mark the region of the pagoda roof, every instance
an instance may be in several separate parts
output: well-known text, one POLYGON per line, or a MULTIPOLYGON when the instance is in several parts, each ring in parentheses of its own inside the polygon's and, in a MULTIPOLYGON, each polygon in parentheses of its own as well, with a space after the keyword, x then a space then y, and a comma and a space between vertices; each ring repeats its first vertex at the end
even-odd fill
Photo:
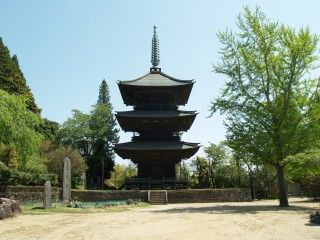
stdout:
POLYGON ((133 80, 119 80, 117 84, 121 84, 135 86, 141 86, 156 87, 171 86, 175 86, 193 84, 195 80, 183 80, 172 77, 162 72, 160 68, 151 68, 149 73, 148 73, 143 76, 133 80))
POLYGON ((121 116, 128 117, 149 118, 153 118, 157 117, 158 118, 179 117, 192 116, 198 113, 195 112, 197 111, 187 111, 167 110, 135 110, 133 111, 125 111, 117 112, 116 115, 121 116))
POLYGON ((185 150, 189 149, 200 148, 199 147, 198 143, 194 143, 169 141, 160 141, 158 142, 154 141, 142 142, 139 141, 135 142, 130 142, 118 144, 117 143, 116 148, 130 150, 141 150, 143 151, 156 150, 160 151, 165 150, 163 151, 172 150, 185 150))
POLYGON ((114 149, 117 154, 124 159, 131 159, 135 163, 142 161, 170 161, 177 162, 183 159, 192 157, 196 153, 200 147, 198 143, 190 143, 179 141, 134 141, 132 142, 123 143, 119 144, 116 144, 114 149))

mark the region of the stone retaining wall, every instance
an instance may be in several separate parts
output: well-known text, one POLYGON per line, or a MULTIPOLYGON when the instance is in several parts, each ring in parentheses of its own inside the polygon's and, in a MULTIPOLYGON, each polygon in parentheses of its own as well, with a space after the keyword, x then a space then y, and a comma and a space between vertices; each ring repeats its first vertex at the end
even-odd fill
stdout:
MULTIPOLYGON (((180 203, 213 202, 243 201, 250 201, 251 199, 250 190, 245 188, 231 188, 229 189, 195 189, 173 190, 167 190, 169 204, 170 203, 180 203)), ((147 201, 148 195, 148 190, 72 190, 71 195, 72 199, 76 199, 79 201, 99 201, 116 200, 139 199, 142 201, 147 201)), ((44 186, 0 186, 0 197, 14 198, 21 201, 42 201, 43 199, 44 186)), ((61 189, 57 187, 52 187, 52 200, 57 201, 61 200, 61 189)))
MULTIPOLYGON (((12 198, 16 199, 20 201, 43 201, 44 187, 42 186, 0 186, 0 197, 12 198)), ((61 189, 57 187, 52 187, 52 201, 59 201, 61 194, 61 189)))
POLYGON ((206 202, 228 202, 251 201, 251 196, 250 189, 242 188, 231 188, 229 189, 201 189, 169 190, 167 191, 168 201, 170 203, 194 203, 199 202, 197 203, 206 202))
POLYGON ((73 199, 77 199, 79 201, 98 201, 117 200, 138 199, 145 202, 147 201, 148 193, 148 191, 144 190, 72 190, 71 195, 73 199))
MULTIPOLYGON (((182 203, 211 202, 250 201, 251 197, 250 189, 242 188, 243 189, 235 188, 228 189, 196 189, 174 190, 167 190, 169 204, 170 203, 182 203)), ((110 191, 82 190, 72 190, 72 198, 75 198, 80 201, 95 201, 116 200, 139 199, 142 201, 147 201, 148 194, 148 190, 126 190, 110 191)))

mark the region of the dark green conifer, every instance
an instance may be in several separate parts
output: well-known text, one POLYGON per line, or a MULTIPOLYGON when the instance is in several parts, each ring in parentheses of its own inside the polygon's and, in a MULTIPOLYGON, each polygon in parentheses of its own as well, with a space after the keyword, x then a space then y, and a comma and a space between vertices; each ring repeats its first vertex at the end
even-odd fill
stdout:
POLYGON ((26 101, 27 108, 35 113, 40 113, 40 109, 36 106, 35 100, 31 91, 27 84, 23 74, 20 68, 18 59, 16 55, 10 56, 10 52, 3 42, 1 37, 0 39, 0 89, 4 90, 9 93, 15 95, 20 95, 24 97, 26 101))
POLYGON ((97 103, 100 104, 106 104, 110 105, 110 103, 109 88, 105 80, 103 80, 100 86, 99 90, 99 94, 97 103))

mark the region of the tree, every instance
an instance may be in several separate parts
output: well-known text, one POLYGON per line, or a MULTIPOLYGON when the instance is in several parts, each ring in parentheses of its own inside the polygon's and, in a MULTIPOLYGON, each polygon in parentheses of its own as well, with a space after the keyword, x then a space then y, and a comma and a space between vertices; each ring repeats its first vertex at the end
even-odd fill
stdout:
POLYGON ((221 96, 212 101, 211 112, 219 111, 228 115, 225 124, 227 128, 227 139, 235 145, 242 146, 241 151, 251 155, 255 161, 265 165, 272 165, 276 169, 278 182, 280 206, 288 206, 285 175, 285 166, 291 163, 286 157, 303 151, 318 142, 316 138, 319 133, 319 105, 318 96, 319 80, 311 77, 310 72, 315 68, 318 61, 316 54, 318 47, 318 37, 311 34, 308 28, 302 28, 298 31, 279 23, 270 21, 262 11, 258 8, 253 11, 246 7, 243 12, 238 18, 239 33, 235 33, 231 31, 219 32, 218 36, 223 47, 220 51, 221 59, 219 64, 214 65, 215 72, 226 75, 228 80, 221 96))
POLYGON ((313 198, 320 199, 320 149, 312 149, 295 155, 287 157, 290 164, 287 169, 287 175, 289 179, 294 182, 297 182, 301 184, 301 189, 305 196, 311 197, 313 198))
POLYGON ((60 183, 62 182, 62 174, 63 162, 64 158, 68 157, 70 159, 71 163, 72 187, 76 187, 81 183, 82 179, 82 174, 85 173, 86 169, 85 159, 80 155, 78 151, 71 148, 57 147, 59 148, 53 148, 46 151, 45 155, 47 159, 46 159, 45 163, 50 173, 53 173, 57 175, 60 183))
POLYGON ((216 182, 216 176, 217 167, 225 162, 227 155, 225 145, 222 143, 218 144, 218 145, 211 143, 209 146, 204 148, 204 153, 205 151, 208 162, 208 167, 210 186, 211 188, 216 187, 217 187, 216 182))
POLYGON ((30 89, 27 85, 26 81, 22 72, 20 69, 19 62, 17 57, 15 54, 12 58, 8 49, 4 44, 1 37, 0 40, 0 89, 4 90, 11 94, 22 96, 26 99, 26 105, 28 109, 35 113, 40 113, 41 110, 37 107, 33 96, 30 89))
POLYGON ((86 158, 88 167, 87 172, 88 187, 98 188, 103 187, 103 180, 110 177, 111 172, 114 166, 114 156, 113 145, 119 141, 117 125, 112 112, 112 104, 107 100, 110 100, 108 87, 104 79, 100 87, 100 89, 97 104, 93 106, 90 114, 85 114, 78 110, 73 110, 73 116, 64 123, 62 125, 58 132, 58 139, 60 143, 65 146, 74 148, 79 150, 82 156, 86 158))
POLYGON ((43 118, 43 120, 41 124, 37 130, 42 135, 48 140, 55 142, 56 140, 57 135, 59 128, 59 124, 56 122, 50 120, 46 118, 43 118))
POLYGON ((99 90, 99 94, 97 104, 106 104, 110 105, 110 103, 109 88, 105 80, 103 80, 100 86, 99 90))
MULTIPOLYGON (((40 115, 41 109, 36 105, 35 100, 30 88, 28 86, 25 78, 20 68, 18 58, 15 54, 11 57, 8 49, 3 43, 2 39, 0 37, 0 89, 5 91, 12 95, 19 96, 23 97, 25 100, 26 108, 31 111, 39 115, 40 115)), ((36 130, 47 139, 54 141, 55 136, 58 129, 58 123, 49 120, 44 118, 41 124, 37 128, 36 130)))
POLYGON ((179 165, 176 166, 176 174, 179 179, 188 180, 190 179, 191 170, 188 163, 187 162, 187 161, 182 160, 179 165))
MULTIPOLYGON (((111 172, 114 166, 114 154, 113 145, 117 143, 119 139, 118 135, 118 131, 119 131, 116 127, 116 122, 112 112, 112 106, 110 102, 109 89, 107 84, 105 80, 103 80, 100 86, 98 100, 91 113, 91 119, 90 126, 96 139, 93 145, 93 154, 91 158, 92 165, 91 170, 95 172, 90 176, 97 176, 97 168, 92 166, 100 166, 101 187, 104 188, 104 179, 110 178, 111 172)), ((90 166, 88 163, 89 168, 90 170, 90 166)))
POLYGON ((108 180, 105 181, 108 186, 114 188, 118 189, 122 187, 124 183, 126 178, 128 178, 133 177, 137 175, 137 168, 133 165, 128 165, 128 166, 120 164, 116 164, 113 169, 111 176, 108 180))
POLYGON ((196 187, 203 188, 209 187, 210 185, 209 178, 208 163, 207 159, 203 157, 197 156, 196 158, 192 159, 191 166, 191 167, 193 170, 192 180, 196 187))
POLYGON ((39 152, 42 136, 35 130, 42 122, 41 118, 36 114, 28 110, 27 111, 25 100, 21 97, 11 95, 0 89, 0 157, 1 157, 0 161, 4 162, 8 166, 19 168, 24 167, 27 163, 31 156, 39 152))
POLYGON ((72 110, 73 114, 72 117, 67 119, 60 127, 58 131, 57 136, 58 142, 64 146, 73 148, 79 150, 82 156, 86 157, 92 154, 92 147, 94 140, 93 132, 90 126, 90 115, 82 112, 78 110, 72 110))

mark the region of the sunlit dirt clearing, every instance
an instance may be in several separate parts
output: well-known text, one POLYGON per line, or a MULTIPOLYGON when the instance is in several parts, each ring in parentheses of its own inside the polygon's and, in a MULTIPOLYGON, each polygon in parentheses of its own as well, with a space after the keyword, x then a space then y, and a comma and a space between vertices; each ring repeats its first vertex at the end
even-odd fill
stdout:
POLYGON ((133 208, 127 212, 105 213, 73 214, 27 215, 21 215, 17 217, 0 221, 0 240, 10 239, 14 240, 25 239, 48 239, 52 240, 69 239, 88 239, 92 240, 99 239, 158 239, 195 239, 199 240, 208 239, 287 239, 293 240, 298 239, 320 239, 320 226, 309 224, 309 214, 320 208, 320 203, 295 198, 290 200, 291 208, 278 208, 276 200, 269 200, 239 203, 206 203, 161 205, 142 208, 133 208))

